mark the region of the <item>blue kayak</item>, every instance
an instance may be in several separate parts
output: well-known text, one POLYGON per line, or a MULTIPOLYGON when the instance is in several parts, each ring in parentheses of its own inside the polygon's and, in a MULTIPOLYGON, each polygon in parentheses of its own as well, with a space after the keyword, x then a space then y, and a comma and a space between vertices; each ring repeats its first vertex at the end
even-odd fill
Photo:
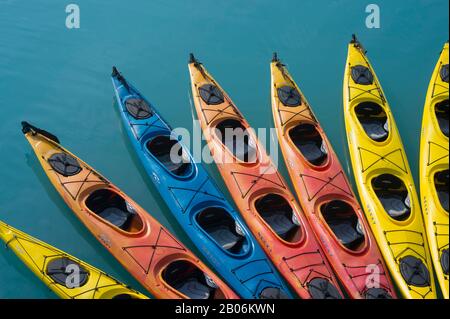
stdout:
POLYGON ((172 132, 171 127, 164 121, 151 104, 113 67, 112 80, 125 129, 137 154, 147 173, 165 201, 170 210, 199 250, 221 276, 243 299, 292 299, 292 295, 281 277, 269 260, 239 215, 231 206, 201 164, 195 162, 190 153, 172 132))

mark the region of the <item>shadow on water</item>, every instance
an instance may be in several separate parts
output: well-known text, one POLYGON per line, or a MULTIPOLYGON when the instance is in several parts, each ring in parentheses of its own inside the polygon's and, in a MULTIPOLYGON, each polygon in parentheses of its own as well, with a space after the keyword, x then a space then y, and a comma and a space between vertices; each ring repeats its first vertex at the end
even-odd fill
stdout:
MULTIPOLYGON (((170 211, 165 201, 152 181, 143 167, 143 166, 122 124, 120 130, 125 147, 134 165, 155 201, 155 203, 161 213, 162 211, 165 218, 169 224, 171 230, 176 237, 199 257, 202 255, 193 243, 177 220, 170 211)), ((118 120, 122 123, 122 119, 116 99, 114 99, 113 104, 114 110, 117 116, 118 120)), ((210 264, 204 258, 200 258, 204 261, 210 266, 210 264)))
MULTIPOLYGON (((63 214, 62 214, 77 232, 89 245, 95 249, 97 255, 102 261, 107 263, 109 268, 114 269, 117 276, 122 281, 130 284, 130 286, 142 292, 146 293, 146 289, 125 270, 120 264, 95 238, 76 216, 59 195, 54 187, 44 172, 37 158, 32 153, 27 153, 25 156, 27 165, 30 167, 39 182, 46 191, 50 199, 63 214)), ((100 268, 101 265, 92 265, 100 268)))

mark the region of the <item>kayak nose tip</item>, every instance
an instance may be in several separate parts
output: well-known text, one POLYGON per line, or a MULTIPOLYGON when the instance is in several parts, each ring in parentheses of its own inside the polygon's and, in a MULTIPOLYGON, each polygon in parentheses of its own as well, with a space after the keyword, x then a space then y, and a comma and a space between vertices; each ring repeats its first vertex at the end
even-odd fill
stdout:
POLYGON ((43 135, 44 136, 50 140, 54 141, 55 143, 60 144, 60 141, 57 136, 49 132, 36 127, 25 121, 22 121, 21 123, 22 127, 22 131, 24 135, 29 134, 27 133, 32 133, 32 135, 39 134, 43 135))
POLYGON ((30 132, 33 126, 27 122, 26 121, 22 121, 21 123, 22 129, 23 134, 26 134, 30 132))
POLYGON ((359 42, 357 38, 356 34, 352 34, 352 40, 349 42, 352 44, 357 44, 359 42))
POLYGON ((196 63, 197 61, 193 53, 190 53, 189 56, 189 64, 196 63))
POLYGON ((275 52, 273 53, 272 62, 278 62, 281 60, 279 60, 277 52, 275 52))
POLYGON ((113 66, 112 69, 112 77, 116 77, 120 74, 117 68, 115 67, 117 66, 113 66))

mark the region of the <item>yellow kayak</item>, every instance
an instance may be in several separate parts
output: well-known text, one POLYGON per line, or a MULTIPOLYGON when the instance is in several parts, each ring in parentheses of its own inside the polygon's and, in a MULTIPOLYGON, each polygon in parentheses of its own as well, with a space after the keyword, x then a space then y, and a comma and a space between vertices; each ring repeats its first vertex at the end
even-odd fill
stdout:
POLYGON ((428 246, 421 209, 402 141, 389 106, 377 77, 365 54, 365 50, 355 37, 349 45, 343 92, 346 129, 352 165, 359 193, 365 213, 390 272, 404 298, 413 299, 435 299, 436 295, 432 262, 428 246))
POLYGON ((442 52, 431 79, 426 99, 424 110, 420 154, 420 181, 421 199, 430 250, 438 280, 444 297, 449 299, 449 192, 449 81, 449 52, 448 43, 446 43, 442 52))
POLYGON ((99 270, 73 257, 10 226, 0 221, 0 239, 6 243, 7 248, 11 249, 26 265, 32 271, 55 293, 60 297, 64 299, 148 299, 147 297, 121 283, 99 270))

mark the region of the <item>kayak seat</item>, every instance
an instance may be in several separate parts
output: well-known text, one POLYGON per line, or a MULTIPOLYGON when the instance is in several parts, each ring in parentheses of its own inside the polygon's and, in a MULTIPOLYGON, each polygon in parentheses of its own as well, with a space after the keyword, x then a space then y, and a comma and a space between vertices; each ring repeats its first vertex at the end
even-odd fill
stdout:
POLYGON ((379 198, 380 201, 387 212, 391 217, 398 220, 402 216, 409 215, 410 211, 409 195, 406 199, 396 194, 384 193, 380 193, 379 198))
POLYGON ((372 186, 380 202, 388 215, 398 221, 405 221, 411 214, 411 204, 409 192, 402 180, 391 174, 384 174, 377 177, 372 180, 372 186))
POLYGON ((163 271, 162 276, 163 280, 169 285, 178 291, 192 299, 209 299, 214 298, 216 288, 214 283, 209 283, 202 271, 188 261, 180 260, 172 263, 163 271))
POLYGON ((197 215, 196 220, 198 224, 219 246, 228 251, 236 254, 242 252, 246 245, 246 239, 242 232, 241 228, 237 225, 235 221, 227 211, 221 208, 207 208, 197 215))
POLYGON ((347 247, 358 246, 361 239, 364 239, 364 235, 360 233, 353 223, 352 221, 333 220, 329 222, 330 227, 332 230, 340 240, 343 245, 347 247))
POLYGON ((365 241, 365 234, 359 219, 351 205, 339 200, 334 200, 322 206, 321 211, 323 217, 333 233, 340 242, 347 248, 354 251, 359 249, 365 241))
POLYGON ((228 227, 224 226, 220 226, 216 228, 212 228, 209 230, 209 234, 217 241, 220 246, 226 250, 232 250, 232 248, 236 246, 240 240, 240 236, 235 235, 228 227))
POLYGON ((124 211, 118 208, 114 207, 109 207, 97 214, 99 216, 104 219, 108 221, 112 224, 119 228, 126 228, 126 224, 127 225, 130 218, 130 213, 124 211))
POLYGON ((278 236, 279 236, 284 239, 284 238, 288 238, 290 233, 295 230, 298 226, 294 224, 293 223, 284 213, 283 211, 274 211, 264 214, 263 219, 268 223, 278 236))
POLYGON ((445 211, 449 212, 449 170, 444 170, 446 171, 442 171, 435 174, 434 181, 437 194, 442 207, 445 211))
POLYGON ((284 106, 291 107, 296 107, 302 104, 302 100, 301 96, 299 92, 295 87, 288 86, 284 86, 279 88, 278 88, 277 92, 279 100, 281 101, 284 106))
POLYGON ((153 114, 153 113, 150 107, 146 101, 139 97, 134 97, 136 98, 128 98, 125 103, 125 106, 129 114, 134 118, 138 120, 141 120, 150 118, 153 114))
POLYGON ((380 105, 372 102, 363 102, 358 105, 355 109, 356 115, 361 125, 368 136, 373 140, 379 142, 383 142, 388 138, 389 134, 389 125, 388 118, 385 112, 380 105))
POLYGON ((289 131, 289 135, 292 141, 304 157, 312 164, 316 166, 320 166, 326 162, 328 155, 326 144, 321 135, 317 130, 315 126, 310 124, 300 124, 294 128, 289 131))
POLYGON ((147 149, 161 164, 164 167, 170 172, 177 176, 187 176, 191 171, 191 164, 189 158, 185 152, 180 144, 169 136, 158 136, 147 143, 147 149), (177 150, 177 153, 173 152, 177 150))
POLYGON ((203 300, 209 299, 210 295, 210 289, 206 286, 201 283, 196 279, 195 278, 191 278, 178 287, 176 287, 177 290, 183 294, 190 297, 192 299, 205 299, 203 300))
POLYGON ((447 137, 449 137, 449 101, 448 99, 446 100, 436 104, 435 109, 435 114, 440 128, 443 134, 447 137))
POLYGON ((199 88, 199 92, 200 96, 205 103, 209 105, 218 105, 224 103, 224 97, 222 91, 216 86, 212 84, 206 84, 199 88))
POLYGON ((238 160, 245 162, 252 162, 255 160, 257 152, 255 145, 248 132, 240 122, 236 120, 226 120, 216 125, 216 133, 223 143, 238 160))
POLYGON ((370 69, 365 66, 361 65, 358 65, 351 68, 351 75, 353 80, 356 84, 365 85, 369 85, 373 84, 374 80, 374 78, 373 74, 370 69))
POLYGON ((98 216, 124 231, 130 231, 134 219, 139 219, 138 215, 134 211, 132 207, 120 196, 116 193, 106 189, 102 189, 94 192, 90 195, 86 201, 86 206, 98 216))
POLYGON ((301 236, 301 229, 300 224, 291 206, 282 196, 275 194, 269 194, 257 200, 255 206, 257 211, 263 219, 280 238, 289 242, 295 242, 299 240, 301 236))

